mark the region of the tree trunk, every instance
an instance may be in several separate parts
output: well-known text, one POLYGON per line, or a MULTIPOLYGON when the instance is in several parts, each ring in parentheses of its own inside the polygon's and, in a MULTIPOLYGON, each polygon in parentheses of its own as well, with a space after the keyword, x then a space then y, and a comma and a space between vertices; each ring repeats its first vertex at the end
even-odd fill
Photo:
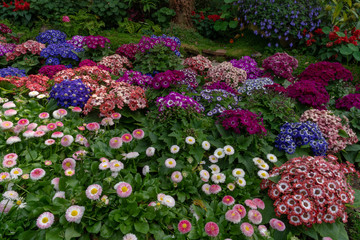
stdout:
POLYGON ((181 26, 188 28, 192 28, 193 26, 191 17, 192 15, 191 14, 194 9, 195 4, 195 0, 169 0, 169 4, 170 8, 174 10, 176 12, 176 16, 173 18, 173 22, 181 26))

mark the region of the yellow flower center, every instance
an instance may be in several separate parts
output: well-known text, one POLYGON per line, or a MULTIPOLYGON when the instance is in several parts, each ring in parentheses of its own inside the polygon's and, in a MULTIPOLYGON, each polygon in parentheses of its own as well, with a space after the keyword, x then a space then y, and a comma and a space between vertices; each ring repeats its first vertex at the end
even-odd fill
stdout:
POLYGON ((6 175, 2 175, 1 178, 4 179, 6 178, 6 175))
POLYGON ((77 216, 78 215, 78 211, 76 210, 74 210, 71 212, 71 216, 77 216))
POLYGON ((90 190, 91 194, 95 194, 99 191, 95 188, 94 187, 91 191, 90 190))
POLYGON ((175 178, 179 178, 179 175, 177 174, 176 173, 175 178))
POLYGON ((227 152, 231 152, 231 148, 227 148, 226 150, 227 152))
POLYGON ((21 205, 22 201, 21 200, 17 200, 16 203, 17 205, 21 205))
POLYGON ((187 224, 185 223, 183 223, 182 226, 182 228, 187 228, 187 224))
POLYGON ((247 225, 245 228, 246 231, 249 231, 250 229, 247 225))
POLYGON ((274 160, 274 157, 272 156, 269 158, 272 160, 274 160))
POLYGON ((239 175, 241 174, 241 171, 236 171, 236 174, 239 175))
POLYGON ((72 166, 71 165, 70 161, 69 163, 68 161, 65 165, 68 167, 72 166))
POLYGON ((50 220, 46 217, 45 216, 42 220, 42 224, 43 222, 44 224, 48 222, 50 220))
POLYGON ((117 163, 113 166, 117 167, 121 166, 117 163))
POLYGON ((141 134, 141 132, 139 131, 137 131, 136 134, 141 134))
POLYGON ((174 163, 171 161, 169 161, 169 164, 172 165, 174 163))
POLYGON ((117 141, 119 140, 114 140, 115 143, 119 142, 117 141))
POLYGON ((219 176, 218 174, 217 179, 220 180, 221 178, 220 174, 219 176))
POLYGON ((257 217, 257 214, 255 212, 254 216, 257 217))
POLYGON ((235 213, 232 213, 232 216, 235 216, 235 213))
POLYGON ((223 155, 222 154, 222 152, 220 151, 216 154, 219 156, 223 155))
POLYGON ((261 174, 264 178, 266 175, 266 173, 261 173, 261 174))
POLYGON ((125 137, 128 141, 129 137, 129 136, 125 136, 125 137))
POLYGON ((129 189, 125 186, 124 185, 121 189, 122 192, 127 192, 128 190, 129 189))
POLYGON ((19 172, 20 171, 16 170, 12 173, 17 174, 19 174, 19 172))
POLYGON ((160 203, 158 202, 155 204, 158 206, 160 206, 160 203))

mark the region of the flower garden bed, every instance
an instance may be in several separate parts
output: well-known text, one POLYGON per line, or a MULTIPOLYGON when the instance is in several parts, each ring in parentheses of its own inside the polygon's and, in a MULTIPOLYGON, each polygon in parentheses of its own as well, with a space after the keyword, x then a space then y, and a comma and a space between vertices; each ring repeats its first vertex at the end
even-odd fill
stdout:
POLYGON ((0 70, 1 105, 0 110, 0 199, 0 239, 262 239, 287 239, 291 237, 318 239, 348 239, 345 225, 354 208, 360 207, 360 193, 347 182, 350 175, 358 177, 360 114, 360 94, 351 72, 338 63, 324 62, 309 65, 300 75, 293 74, 298 66, 297 59, 285 53, 278 53, 258 63, 249 56, 213 66, 209 59, 201 55, 180 60, 181 40, 172 36, 145 36, 137 43, 121 45, 115 53, 108 48, 109 39, 101 36, 66 36, 63 32, 51 30, 40 34, 37 39, 12 46, 2 43, 4 52, 0 52, 0 62, 6 62, 0 70))

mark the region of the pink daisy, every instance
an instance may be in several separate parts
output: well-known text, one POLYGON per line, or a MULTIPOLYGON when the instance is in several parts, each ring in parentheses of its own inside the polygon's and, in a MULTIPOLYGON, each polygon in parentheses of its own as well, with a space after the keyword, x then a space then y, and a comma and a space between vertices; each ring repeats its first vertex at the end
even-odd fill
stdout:
POLYGON ((47 129, 50 131, 52 131, 56 129, 57 127, 58 126, 54 123, 50 123, 47 125, 47 129))
POLYGON ((58 127, 63 127, 64 125, 61 121, 57 121, 56 124, 58 127))
POLYGON ((63 170, 66 170, 70 168, 73 169, 75 169, 76 165, 76 161, 72 158, 67 158, 63 160, 62 165, 63 170))
POLYGON ((219 185, 214 184, 212 185, 211 185, 209 190, 211 194, 216 194, 220 192, 221 190, 221 186, 219 185))
POLYGON ((12 128, 13 127, 13 123, 9 121, 4 121, 2 122, 1 123, 1 128, 5 130, 8 129, 12 128))
POLYGON ((247 212, 246 211, 245 207, 244 206, 240 204, 235 204, 237 205, 234 205, 233 209, 237 210, 240 214, 242 219, 243 218, 245 217, 247 212))
POLYGON ((174 172, 173 172, 171 176, 171 180, 175 183, 180 183, 182 181, 183 177, 181 173, 182 172, 176 171, 174 172))
POLYGON ((43 212, 38 218, 36 224, 38 228, 42 229, 46 229, 50 227, 51 227, 54 222, 54 215, 52 213, 48 212, 43 212))
POLYGON ((46 173, 44 169, 40 168, 37 168, 33 169, 30 173, 30 178, 33 180, 38 180, 44 177, 46 173))
POLYGON ((38 130, 40 131, 35 131, 34 136, 35 137, 41 137, 45 135, 47 133, 44 131, 38 130))
POLYGON ((7 172, 4 172, 0 173, 0 182, 1 182, 5 180, 10 179, 10 174, 7 172))
POLYGON ((125 134, 123 134, 121 138, 122 138, 123 142, 131 142, 132 140, 132 135, 127 133, 125 134))
POLYGON ((57 177, 57 178, 52 179, 51 184, 54 185, 54 189, 57 190, 59 190, 59 184, 60 178, 57 177))
POLYGON ((52 165, 52 161, 48 160, 44 160, 46 161, 44 162, 46 166, 48 166, 52 165))
POLYGON ((25 126, 18 125, 14 127, 13 132, 17 135, 27 127, 25 126))
POLYGON ((76 128, 78 128, 78 130, 83 131, 85 130, 85 127, 84 126, 80 126, 76 128))
POLYGON ((96 184, 93 184, 89 186, 88 187, 85 193, 86 193, 87 198, 91 199, 92 200, 97 200, 99 199, 102 192, 102 187, 100 185, 96 184))
POLYGON ((248 223, 244 222, 246 223, 242 223, 240 227, 240 228, 242 232, 245 236, 250 237, 254 234, 254 229, 252 225, 248 223))
POLYGON ((27 126, 27 130, 31 130, 29 131, 36 129, 38 125, 37 123, 31 123, 27 126))
POLYGON ((51 136, 53 138, 61 138, 65 135, 61 132, 53 132, 51 136))
POLYGON ((190 222, 187 220, 181 220, 178 225, 178 229, 180 233, 185 234, 191 231, 192 226, 190 222))
POLYGON ((73 176, 75 174, 75 170, 71 168, 69 168, 64 171, 65 176, 73 176))
POLYGON ((53 139, 49 139, 45 140, 45 145, 49 146, 54 144, 55 142, 55 140, 53 139))
POLYGON ((10 101, 5 103, 1 106, 5 109, 12 108, 16 107, 16 106, 13 101, 10 101))
POLYGON ((36 128, 38 129, 35 130, 39 131, 48 132, 49 131, 46 125, 42 125, 36 128))
POLYGON ((13 109, 9 109, 5 111, 4 114, 4 115, 8 117, 13 116, 17 114, 17 111, 13 109))
POLYGON ((246 205, 252 209, 257 209, 257 205, 251 200, 247 199, 249 200, 245 200, 245 205, 246 205))
POLYGON ((31 138, 35 136, 35 132, 31 130, 28 130, 24 132, 23 135, 26 139, 29 138, 31 138))
POLYGON ((16 165, 17 164, 16 160, 12 159, 6 159, 8 160, 3 160, 2 164, 4 168, 10 168, 16 165))
POLYGON ((258 228, 259 231, 261 236, 267 236, 268 234, 267 227, 264 225, 259 225, 258 228))
POLYGON ((65 217, 68 222, 71 222, 80 223, 84 213, 85 209, 85 207, 76 205, 73 205, 66 210, 65 217))
POLYGON ((132 192, 132 188, 131 185, 125 182, 123 182, 118 185, 116 191, 117 189, 117 194, 122 198, 126 198, 130 196, 132 192))
POLYGON ((74 107, 72 110, 72 112, 77 112, 78 113, 82 111, 83 110, 79 107, 74 107))
POLYGON ((15 153, 10 153, 4 156, 4 160, 17 160, 18 159, 18 155, 15 153))
POLYGON ((86 126, 86 128, 90 131, 98 131, 96 130, 100 129, 100 125, 98 123, 94 122, 90 123, 89 122, 86 126))
POLYGON ((262 217, 261 213, 257 210, 250 210, 248 213, 248 218, 252 223, 256 224, 260 224, 262 221, 262 217))
POLYGON ((64 109, 58 109, 57 111, 61 118, 62 117, 63 117, 67 115, 67 111, 64 109))
POLYGON ((208 236, 212 237, 216 237, 219 233, 219 229, 218 225, 214 222, 209 222, 207 223, 206 223, 205 227, 205 231, 208 236))
POLYGON ((239 212, 237 210, 233 209, 229 210, 228 210, 225 215, 226 220, 236 224, 237 223, 239 223, 241 221, 241 217, 239 212))
POLYGON ((284 231, 286 228, 285 223, 280 220, 273 218, 270 221, 270 226, 274 229, 278 230, 279 231, 284 231))
POLYGON ((121 118, 121 114, 119 113, 112 113, 111 116, 112 119, 117 120, 121 118))
POLYGON ((61 145, 65 147, 67 147, 71 145, 73 143, 74 139, 71 135, 64 135, 66 136, 62 137, 61 141, 61 145))
POLYGON ((258 208, 263 209, 265 208, 265 204, 264 203, 261 199, 257 198, 256 198, 252 200, 258 208))
POLYGON ((230 206, 234 204, 235 200, 232 196, 228 195, 227 195, 223 197, 222 202, 224 204, 228 206, 230 206))
POLYGON ((46 119, 50 117, 49 113, 45 112, 43 112, 39 114, 39 118, 42 119, 46 119))
POLYGON ((17 124, 21 126, 26 126, 30 124, 28 123, 30 123, 28 119, 20 119, 17 124))
POLYGON ((141 129, 135 129, 132 134, 133 134, 134 138, 137 139, 141 139, 143 138, 145 134, 143 130, 141 129))
POLYGON ((113 149, 119 149, 122 145, 122 139, 119 137, 112 137, 114 138, 110 139, 109 144, 109 146, 113 149))
POLYGON ((12 136, 10 137, 6 140, 6 144, 9 144, 10 145, 14 143, 21 142, 21 139, 17 136, 12 136))

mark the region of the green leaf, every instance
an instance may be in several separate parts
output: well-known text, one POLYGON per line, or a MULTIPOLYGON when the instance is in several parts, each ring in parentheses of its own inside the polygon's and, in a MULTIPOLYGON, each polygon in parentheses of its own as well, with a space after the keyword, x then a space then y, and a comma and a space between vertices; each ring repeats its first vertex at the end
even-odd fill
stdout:
POLYGON ((330 223, 314 224, 313 227, 322 237, 329 237, 333 239, 349 240, 347 239, 349 239, 343 223, 339 222, 339 220, 338 220, 334 223, 330 223))
POLYGON ((68 227, 65 231, 65 240, 70 240, 71 238, 80 237, 81 235, 82 234, 78 232, 73 228, 75 227, 68 227))
POLYGON ((230 21, 229 23, 229 27, 232 28, 236 28, 238 24, 238 22, 236 21, 230 21))
POLYGON ((359 208, 360 206, 360 190, 353 188, 354 192, 355 191, 354 195, 355 199, 353 204, 350 206, 354 208, 359 208))
POLYGON ((329 27, 326 27, 322 28, 323 31, 326 35, 330 33, 331 32, 331 28, 329 27))
POLYGON ((354 56, 355 60, 359 62, 360 60, 360 52, 358 51, 353 53, 353 58, 354 56))
POLYGON ((337 4, 332 17, 333 17, 333 22, 335 22, 335 20, 339 15, 343 7, 343 5, 342 1, 339 1, 337 4))
POLYGON ((345 34, 342 32, 336 32, 336 34, 340 37, 345 37, 345 34))
POLYGON ((101 231, 100 235, 105 238, 109 238, 111 237, 113 233, 113 229, 107 226, 108 225, 104 225, 101 227, 101 231))
POLYGON ((358 144, 352 144, 354 145, 347 146, 345 150, 345 151, 349 152, 347 151, 357 151, 355 152, 360 151, 360 145, 358 144))
POLYGON ((346 133, 347 132, 342 129, 339 129, 338 132, 339 136, 346 138, 349 138, 349 135, 346 133))
POLYGON ((137 231, 141 233, 146 234, 149 232, 149 224, 146 222, 136 222, 134 225, 136 231, 137 231))
POLYGON ((38 232, 34 231, 29 230, 29 231, 22 232, 18 237, 19 240, 33 240, 37 239, 37 233, 38 232))
POLYGON ((345 46, 342 46, 340 49, 340 53, 343 55, 349 55, 353 53, 353 51, 349 48, 345 46))
POLYGON ((352 51, 357 52, 359 51, 359 47, 354 45, 355 44, 350 43, 347 45, 352 51))
POLYGON ((273 182, 275 183, 279 183, 277 182, 281 179, 281 175, 280 175, 273 177, 269 177, 268 179, 273 182))
POLYGON ((87 226, 87 228, 86 228, 89 233, 93 233, 96 234, 100 232, 101 228, 101 221, 98 222, 91 226, 87 226))
POLYGON ((62 229, 54 228, 53 229, 49 229, 46 233, 46 240, 59 240, 64 239, 60 236, 61 230, 62 229))
POLYGON ((232 3, 236 1, 237 0, 224 0, 225 3, 232 3))

